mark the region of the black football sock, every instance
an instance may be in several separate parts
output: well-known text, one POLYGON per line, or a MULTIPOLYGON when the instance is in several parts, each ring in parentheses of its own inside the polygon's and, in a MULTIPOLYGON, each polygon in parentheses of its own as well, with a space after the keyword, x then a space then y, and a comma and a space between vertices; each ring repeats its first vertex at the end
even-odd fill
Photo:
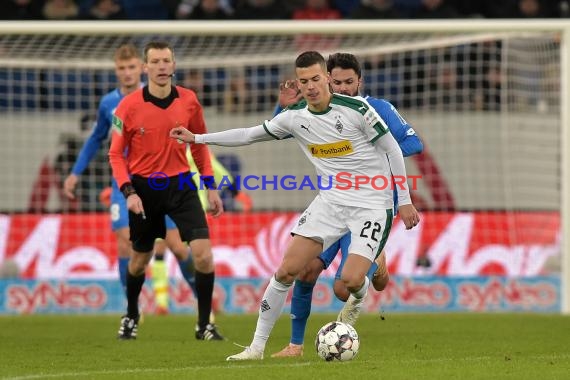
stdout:
POLYGON ((214 272, 208 273, 203 273, 196 270, 195 275, 196 289, 198 305, 198 324, 200 329, 205 328, 208 323, 212 305, 212 296, 213 292, 215 275, 214 272))
POLYGON ((138 301, 141 290, 145 280, 145 276, 144 272, 141 276, 134 276, 127 270, 126 282, 127 292, 127 299, 128 303, 127 310, 127 316, 130 318, 134 318, 138 317, 139 313, 138 301))

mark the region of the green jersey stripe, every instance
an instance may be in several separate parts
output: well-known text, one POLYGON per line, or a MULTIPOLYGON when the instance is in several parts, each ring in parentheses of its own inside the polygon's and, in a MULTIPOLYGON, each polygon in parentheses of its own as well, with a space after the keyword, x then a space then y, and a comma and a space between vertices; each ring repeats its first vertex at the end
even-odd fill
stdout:
POLYGON ((370 108, 368 104, 358 99, 346 96, 341 95, 334 93, 330 103, 350 108, 364 115, 369 108, 370 108))
POLYGON ((266 123, 264 121, 263 126, 263 127, 267 134, 268 134, 272 137, 277 140, 281 140, 277 136, 271 133, 267 127, 266 123))
POLYGON ((385 225, 384 231, 382 236, 376 256, 377 258, 380 253, 381 253, 385 246, 387 242, 388 237, 391 230, 392 225, 393 221, 393 210, 391 209, 387 209, 386 212, 387 215, 385 225))
POLYGON ((384 129, 380 122, 377 122, 373 127, 378 134, 371 140, 370 141, 371 143, 375 143, 379 138, 383 136, 390 131, 386 130, 388 129, 384 129))

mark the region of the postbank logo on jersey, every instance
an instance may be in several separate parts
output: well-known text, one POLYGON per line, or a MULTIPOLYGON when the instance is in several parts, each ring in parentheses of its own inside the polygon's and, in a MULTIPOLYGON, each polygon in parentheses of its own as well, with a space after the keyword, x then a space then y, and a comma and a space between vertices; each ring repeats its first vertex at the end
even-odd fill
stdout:
POLYGON ((307 146, 312 155, 313 156, 319 158, 328 158, 339 157, 347 155, 353 152, 353 147, 351 142, 347 140, 342 140, 337 142, 326 144, 312 144, 307 146))

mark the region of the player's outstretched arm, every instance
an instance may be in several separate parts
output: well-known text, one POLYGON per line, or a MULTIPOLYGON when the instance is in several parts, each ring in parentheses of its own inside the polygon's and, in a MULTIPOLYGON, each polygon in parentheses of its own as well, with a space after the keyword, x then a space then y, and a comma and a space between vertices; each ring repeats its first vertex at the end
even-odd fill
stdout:
POLYGON ((269 134, 263 125, 259 125, 254 127, 233 129, 221 132, 202 134, 194 134, 183 127, 175 127, 170 132, 170 137, 189 143, 203 144, 225 146, 230 147, 247 145, 258 142, 272 140, 275 138, 269 134))
POLYGON ((183 127, 176 127, 170 130, 169 136, 187 143, 194 143, 195 141, 195 135, 187 129, 183 127))

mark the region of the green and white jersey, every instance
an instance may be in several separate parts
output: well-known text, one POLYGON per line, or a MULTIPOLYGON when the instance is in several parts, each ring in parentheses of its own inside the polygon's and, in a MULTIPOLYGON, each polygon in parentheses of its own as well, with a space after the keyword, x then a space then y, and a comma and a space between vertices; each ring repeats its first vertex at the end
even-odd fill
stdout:
POLYGON ((381 154, 373 142, 390 132, 386 124, 374 109, 364 98, 334 94, 327 110, 319 113, 311 112, 304 100, 286 109, 272 119, 263 124, 265 131, 275 139, 281 139, 293 136, 307 157, 313 164, 320 179, 321 197, 327 202, 364 208, 391 209, 394 203, 389 162, 385 154, 381 154))

